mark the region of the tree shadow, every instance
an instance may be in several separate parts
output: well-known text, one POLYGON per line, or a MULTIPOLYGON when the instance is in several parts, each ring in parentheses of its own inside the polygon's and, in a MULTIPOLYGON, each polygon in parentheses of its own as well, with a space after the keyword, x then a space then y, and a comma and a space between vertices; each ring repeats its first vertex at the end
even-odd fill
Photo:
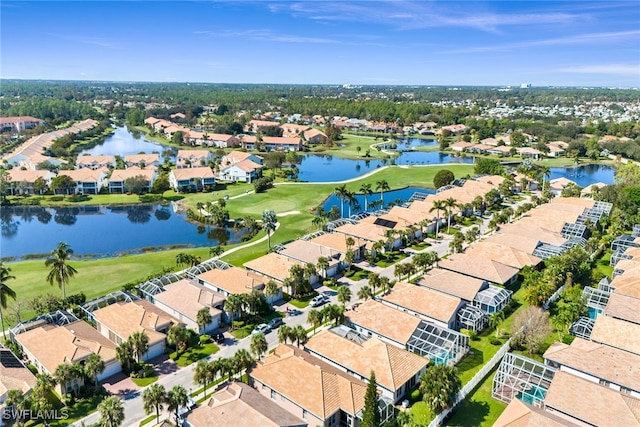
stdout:
POLYGON ((454 415, 443 424, 447 426, 476 427, 484 424, 485 421, 490 412, 490 405, 486 402, 482 402, 465 400, 456 410, 453 414, 454 415))
POLYGON ((484 355, 483 351, 476 348, 471 348, 469 352, 465 355, 457 365, 458 371, 463 372, 470 370, 477 366, 484 364, 484 355))

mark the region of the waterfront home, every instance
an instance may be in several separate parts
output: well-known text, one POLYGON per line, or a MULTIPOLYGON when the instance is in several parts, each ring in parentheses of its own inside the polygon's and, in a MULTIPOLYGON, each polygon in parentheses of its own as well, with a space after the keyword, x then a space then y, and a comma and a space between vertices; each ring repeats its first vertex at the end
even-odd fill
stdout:
POLYGON ((561 177, 553 180, 549 181, 549 190, 556 196, 560 196, 562 192, 565 188, 571 184, 578 185, 573 181, 563 177, 561 177))
POLYGON ((439 268, 445 269, 493 283, 504 285, 508 285, 514 283, 519 272, 518 268, 512 267, 490 259, 480 255, 469 255, 464 253, 462 254, 452 254, 446 259, 441 260, 438 264, 439 268))
POLYGON ((0 131, 3 132, 9 131, 18 133, 27 129, 31 129, 44 124, 44 120, 37 118, 29 116, 14 116, 10 117, 0 117, 0 131))
POLYGON ((347 252, 350 248, 354 253, 354 258, 357 262, 363 256, 367 242, 359 242, 355 241, 354 247, 349 248, 346 241, 347 237, 343 234, 339 233, 328 233, 322 232, 320 233, 316 233, 315 237, 309 239, 309 241, 326 247, 336 252, 346 255, 347 252))
POLYGON ((223 388, 212 394, 210 398, 186 415, 185 422, 190 427, 210 427, 214 419, 216 427, 237 427, 240 419, 243 427, 307 427, 308 423, 297 417, 281 407, 269 398, 261 394, 250 386, 240 382, 232 382, 223 388))
POLYGON ((157 173, 155 169, 150 168, 146 169, 141 169, 134 166, 124 170, 120 169, 113 170, 108 180, 109 184, 109 193, 125 193, 131 190, 126 187, 126 180, 141 177, 145 182, 145 187, 144 192, 149 192, 151 189, 157 177, 157 173))
POLYGON ((458 141, 451 145, 450 148, 454 151, 458 152, 462 152, 468 149, 474 145, 473 143, 469 142, 462 141, 458 141))
POLYGON ((599 191, 600 190, 608 185, 602 182, 598 182, 589 185, 581 190, 580 195, 581 197, 586 198, 593 198, 599 191))
MULTIPOLYGON (((89 324, 82 320, 78 320, 59 326, 55 324, 45 324, 15 335, 15 339, 22 349, 25 356, 29 361, 39 372, 53 375, 59 365, 77 363, 84 364, 90 355, 95 354, 99 355, 105 363, 105 370, 97 376, 99 381, 121 372, 121 365, 116 359, 116 344, 101 334, 89 324)), ((65 384, 56 384, 56 391, 61 395, 78 389, 84 385, 83 377, 72 379, 65 384)))
POLYGON ((96 322, 96 329, 103 335, 118 345, 125 341, 135 332, 144 332, 148 338, 148 351, 143 355, 142 360, 149 360, 164 353, 166 345, 166 335, 170 327, 180 323, 177 319, 171 316, 147 300, 140 300, 131 302, 118 302, 94 311, 93 315, 96 322))
POLYGON ((438 133, 443 134, 448 131, 449 132, 453 134, 456 134, 464 132, 467 128, 467 126, 463 124, 453 124, 455 125, 444 126, 443 125, 438 133))
POLYGON ((347 237, 351 237, 357 246, 365 244, 369 247, 374 243, 381 240, 385 242, 387 249, 393 249, 398 248, 402 245, 402 240, 398 233, 397 223, 392 221, 380 220, 376 222, 379 218, 374 217, 374 222, 368 222, 348 223, 334 229, 334 233, 339 233, 347 237), (392 236, 386 230, 392 230, 396 233, 392 236))
MULTIPOLYGON (((67 176, 71 178, 76 185, 74 192, 74 194, 79 194, 83 195, 88 194, 99 194, 103 188, 107 187, 108 183, 107 176, 110 174, 108 169, 103 168, 94 170, 90 169, 61 170, 58 175, 61 176, 67 176)), ((56 193, 60 194, 61 190, 56 188, 56 193)))
POLYGON ((381 302, 399 310, 412 314, 441 327, 451 329, 457 329, 457 311, 466 304, 459 298, 455 297, 424 287, 400 281, 396 283, 390 292, 380 298, 381 302))
POLYGON ((0 406, 7 400, 9 390, 18 390, 24 395, 29 393, 36 384, 36 379, 33 373, 7 348, 0 348, 0 406))
POLYGON ((225 296, 189 279, 184 279, 163 286, 164 290, 152 296, 154 306, 155 305, 190 328, 201 334, 207 333, 219 327, 222 320, 222 310, 225 300, 225 296), (198 312, 202 309, 207 309, 211 317, 211 321, 202 327, 197 324, 198 312))
POLYGON ((9 195, 27 195, 34 194, 34 183, 41 177, 47 185, 47 189, 50 185, 52 180, 55 176, 53 173, 47 170, 39 170, 14 168, 9 170, 8 171, 9 179, 7 191, 9 195))
POLYGON ((553 141, 547 144, 547 146, 550 150, 547 154, 547 156, 554 157, 559 157, 565 154, 567 148, 569 144, 563 141, 553 141))
POLYGON ((104 168, 116 168, 116 163, 115 156, 111 155, 83 155, 77 157, 76 162, 76 168, 80 169, 85 168, 93 169, 94 170, 104 168))
POLYGON ((160 155, 156 153, 150 154, 141 154, 125 155, 124 160, 126 167, 130 167, 135 166, 142 169, 147 168, 153 168, 157 169, 160 165, 160 155))
MULTIPOLYGON (((197 275, 196 280, 201 284, 227 297, 230 295, 248 294, 254 291, 258 291, 263 292, 268 279, 265 277, 239 267, 232 266, 225 269, 215 268, 197 275)), ((270 296, 264 295, 270 304, 281 299, 282 299, 282 289, 278 284, 278 290, 276 295, 270 296)))
POLYGON ((176 168, 196 167, 207 166, 209 162, 213 160, 214 156, 213 152, 206 150, 178 150, 176 161, 176 168))
MULTIPOLYGON (((299 137, 272 137, 264 136, 261 143, 265 150, 270 151, 301 151, 303 146, 302 141, 299 137)), ((257 138, 252 136, 245 136, 247 135, 241 137, 240 143, 243 149, 254 150, 259 149, 258 145, 259 145, 257 138)))
POLYGON ((327 247, 310 241, 300 240, 295 240, 287 244, 282 247, 277 249, 277 253, 299 262, 306 264, 311 264, 316 265, 320 257, 324 257, 328 260, 329 266, 327 270, 318 273, 326 277, 332 277, 336 275, 341 268, 345 266, 343 253, 339 252, 327 247))
MULTIPOLYGON (((306 264, 292 259, 276 253, 272 252, 243 264, 245 268, 250 271, 263 276, 267 278, 267 280, 272 279, 281 284, 284 280, 290 276, 290 270, 292 266, 297 265, 304 268, 306 264)), ((315 276, 309 279, 310 283, 314 283, 318 280, 315 276)))
POLYGON ((314 144, 323 144, 327 143, 329 139, 325 133, 317 129, 309 129, 303 132, 304 137, 309 143, 314 144))
POLYGON ((383 396, 395 403, 402 399, 419 381, 420 376, 425 372, 428 360, 418 355, 386 343, 375 337, 367 339, 352 333, 353 339, 349 338, 350 334, 343 336, 335 331, 342 327, 322 331, 311 337, 304 347, 307 352, 314 356, 363 381, 367 381, 373 369, 376 374, 376 383, 383 396))
POLYGON ((204 136, 205 144, 219 148, 227 148, 236 147, 240 145, 240 139, 233 135, 213 133, 211 134, 206 134, 206 132, 204 136))
POLYGON ((169 182, 171 186, 176 192, 187 191, 197 191, 201 190, 206 186, 215 186, 215 179, 213 171, 210 167, 195 167, 191 168, 172 169, 169 175, 169 182))
POLYGON ((518 151, 522 158, 530 158, 536 160, 541 159, 539 158, 543 157, 543 153, 536 149, 529 147, 522 147, 518 149, 518 151))
POLYGON ((239 163, 243 161, 248 160, 254 163, 262 165, 264 158, 256 154, 240 151, 234 150, 222 156, 220 164, 225 166, 236 163, 239 163))
POLYGON ((262 165, 251 160, 247 159, 237 162, 224 164, 223 162, 220 166, 219 172, 215 177, 221 181, 230 182, 241 182, 250 183, 262 176, 262 165))
POLYGON ((327 427, 334 426, 357 427, 359 423, 356 417, 364 407, 364 398, 366 390, 366 383, 295 347, 281 344, 274 351, 258 362, 249 373, 249 382, 257 391, 294 415, 302 419, 310 425, 327 427))

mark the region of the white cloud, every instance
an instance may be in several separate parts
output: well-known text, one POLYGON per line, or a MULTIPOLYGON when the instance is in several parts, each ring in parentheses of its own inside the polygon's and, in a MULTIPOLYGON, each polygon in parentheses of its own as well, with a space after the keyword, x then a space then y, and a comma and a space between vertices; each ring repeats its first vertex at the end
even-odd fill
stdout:
POLYGON ((621 75, 630 75, 638 77, 640 80, 640 64, 597 64, 595 65, 582 65, 566 67, 561 68, 555 71, 565 73, 588 74, 598 74, 621 75))

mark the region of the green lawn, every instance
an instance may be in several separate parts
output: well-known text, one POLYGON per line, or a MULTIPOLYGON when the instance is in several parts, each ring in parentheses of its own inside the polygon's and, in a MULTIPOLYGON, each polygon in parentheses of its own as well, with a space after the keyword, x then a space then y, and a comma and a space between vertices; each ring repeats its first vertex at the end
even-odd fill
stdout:
POLYGON ((613 267, 609 265, 612 253, 611 250, 607 250, 604 254, 602 258, 597 261, 596 268, 598 270, 606 276, 610 278, 611 278, 613 270, 613 267))
POLYGON ((137 385, 141 387, 144 387, 157 381, 158 380, 158 376, 157 375, 153 376, 144 378, 131 378, 132 381, 137 385))
POLYGON ((493 379, 495 375, 495 369, 491 374, 486 377, 458 407, 451 418, 445 424, 446 426, 479 427, 491 427, 504 410, 507 405, 492 398, 491 396, 493 379))
MULTIPOLYGON (((63 409, 67 411, 67 415, 64 419, 50 420, 45 424, 51 427, 61 427, 68 426, 77 421, 96 411, 98 404, 104 399, 105 395, 98 395, 78 400, 72 405, 64 407, 55 393, 50 392, 49 399, 55 409, 59 411, 59 414, 62 414, 63 409)), ((25 426, 29 426, 44 425, 43 420, 32 420, 25 423, 25 426)))
POLYGON ((178 366, 183 367, 187 366, 200 360, 206 357, 219 351, 219 347, 213 343, 206 343, 208 344, 201 345, 197 344, 192 347, 190 347, 183 353, 178 358, 175 352, 170 355, 170 358, 175 361, 178 366))
POLYGON ((344 277, 348 278, 355 281, 363 280, 368 278, 370 273, 368 270, 364 270, 358 267, 354 266, 349 270, 344 272, 344 277))
POLYGON ((313 152, 318 153, 335 155, 343 158, 358 159, 367 159, 364 157, 367 150, 370 150, 370 158, 380 159, 387 156, 387 154, 379 151, 376 149, 371 147, 371 145, 383 142, 379 139, 377 140, 373 137, 347 134, 345 133, 342 140, 341 140, 336 143, 343 146, 335 146, 327 150, 325 146, 316 146, 312 148, 313 152))
POLYGON ((431 244, 426 242, 421 242, 417 243, 414 243, 409 247, 417 251, 420 251, 427 248, 427 247, 431 246, 431 244))
POLYGON ((391 252, 386 252, 381 255, 379 260, 375 264, 376 266, 384 268, 388 267, 400 261, 408 256, 408 255, 403 252, 399 251, 393 251, 391 252))
POLYGON ((285 293, 283 296, 284 301, 296 307, 297 308, 303 309, 307 307, 312 299, 318 294, 316 293, 303 297, 301 297, 297 299, 292 299, 289 295, 285 293))
POLYGON ((431 421, 434 417, 431 413, 427 405, 424 401, 420 400, 412 405, 410 409, 412 416, 413 421, 416 426, 427 426, 431 421))
POLYGON ((144 419, 139 423, 139 427, 141 427, 145 425, 155 421, 156 420, 156 416, 157 415, 153 414, 144 419))
POLYGON ((245 338, 251 334, 256 325, 254 324, 248 324, 238 328, 228 331, 237 339, 241 339, 245 338))

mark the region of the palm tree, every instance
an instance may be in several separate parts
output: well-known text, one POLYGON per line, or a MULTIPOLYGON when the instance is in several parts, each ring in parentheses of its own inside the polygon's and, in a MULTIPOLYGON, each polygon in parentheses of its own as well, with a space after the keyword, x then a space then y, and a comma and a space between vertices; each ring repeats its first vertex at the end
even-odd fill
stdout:
POLYGON ((37 373, 36 376, 36 383, 33 389, 33 394, 36 400, 47 399, 48 394, 51 389, 55 386, 56 382, 54 378, 50 375, 45 373, 37 373))
POLYGON ((368 211, 368 196, 372 194, 373 194, 372 188, 371 184, 366 183, 368 184, 362 184, 359 190, 363 193, 364 197, 365 207, 365 212, 368 211))
MULTIPOLYGON (((72 365, 67 363, 63 363, 58 365, 54 372, 53 377, 56 383, 60 384, 63 393, 66 393, 68 383, 75 377, 75 373, 72 365)), ((66 406, 66 399, 62 399, 65 404, 66 406)))
POLYGON ((453 197, 449 197, 444 201, 444 205, 446 209, 447 213, 447 220, 448 224, 447 233, 451 232, 450 231, 450 229, 451 217, 453 208, 457 206, 457 202, 456 201, 453 197))
MULTIPOLYGON (((143 401, 143 405, 146 415, 150 414, 154 409, 156 413, 156 423, 159 423, 159 415, 162 410, 167 397, 165 388, 161 384, 155 383, 152 384, 144 390, 142 395, 143 401)), ((205 388, 205 399, 206 397, 206 386, 205 388)))
POLYGON ((382 202, 383 198, 383 192, 388 191, 390 190, 390 186, 386 180, 379 180, 381 181, 376 181, 376 191, 380 190, 380 199, 382 202))
POLYGON ((99 386, 98 385, 98 375, 104 371, 105 367, 104 361, 101 356, 93 352, 87 359, 84 366, 84 371, 87 376, 93 379, 95 387, 99 386))
POLYGON ((122 401, 115 396, 109 396, 100 403, 97 408, 100 415, 100 424, 105 427, 119 427, 125 419, 124 407, 122 401))
POLYGON ((188 346, 189 337, 189 333, 186 328, 181 325, 173 325, 169 330, 167 336, 167 340, 170 344, 174 344, 176 347, 176 352, 178 355, 185 351, 188 346))
POLYGON ((444 364, 435 364, 431 361, 422 377, 421 375, 419 390, 423 395, 423 399, 433 414, 439 414, 444 410, 452 406, 461 387, 461 382, 457 374, 457 369, 453 366, 448 366, 444 364))
POLYGON ((265 296, 269 299, 273 299, 279 293, 279 289, 277 283, 273 280, 269 280, 265 286, 264 292, 265 296))
POLYGON ((207 307, 203 307, 197 312, 196 321, 196 322, 200 330, 204 332, 204 329, 206 325, 210 324, 212 320, 212 316, 209 308, 207 307))
POLYGON ((307 322, 311 324, 313 328, 313 334, 315 334, 317 328, 323 323, 324 319, 324 317, 321 311, 313 308, 308 311, 307 318, 307 322))
POLYGON ((224 304, 224 309, 226 313, 228 313, 231 320, 235 319, 237 314, 241 311, 243 302, 241 297, 237 294, 229 294, 224 304))
POLYGON ((369 282, 369 286, 371 287, 371 292, 372 298, 375 294, 377 286, 378 288, 381 284, 381 278, 379 274, 377 273, 370 273, 368 278, 369 282))
POLYGON ((205 360, 200 360, 196 365, 194 372, 194 382, 198 384, 203 386, 204 390, 204 396, 206 400, 207 393, 207 387, 212 380, 212 363, 205 360))
POLYGON ((224 253, 224 248, 221 246, 216 246, 209 249, 209 255, 213 257, 218 257, 224 253))
POLYGON ((10 268, 5 266, 4 263, 0 262, 0 320, 2 327, 3 335, 6 341, 6 333, 4 323, 3 310, 7 308, 7 302, 8 296, 14 300, 16 299, 16 294, 7 284, 8 281, 16 277, 10 274, 11 270, 10 268))
POLYGON ((495 335, 497 338, 500 334, 499 331, 499 327, 504 320, 505 320, 505 316, 503 311, 498 311, 489 316, 488 323, 490 328, 495 328, 495 335))
POLYGON ((131 366, 134 361, 134 351, 132 345, 130 341, 123 341, 120 345, 116 347, 116 358, 126 372, 131 368, 131 366))
POLYGON ((355 208, 358 206, 357 198, 355 197, 355 193, 351 192, 352 191, 347 191, 344 196, 345 201, 349 202, 348 203, 349 211, 349 215, 347 216, 351 217, 352 215, 352 207, 355 208))
POLYGON ((439 227, 440 211, 441 211, 445 209, 445 204, 443 200, 438 200, 433 203, 433 204, 429 211, 430 212, 434 211, 435 210, 437 215, 436 220, 436 224, 435 237, 437 240, 438 236, 439 227))
POLYGON ((330 266, 330 264, 328 258, 323 256, 320 256, 317 261, 316 268, 318 272, 322 272, 325 279, 328 277, 328 270, 330 266))
POLYGON ((183 386, 179 385, 175 385, 172 389, 167 392, 166 402, 167 404, 167 408, 169 411, 174 413, 175 419, 177 422, 179 415, 179 410, 188 404, 188 399, 189 397, 187 391, 183 386))
POLYGON ((275 212, 272 210, 264 210, 262 214, 262 227, 267 231, 268 239, 268 247, 271 248, 270 239, 271 233, 276 230, 277 222, 277 218, 275 212))
POLYGON ((358 298, 366 301, 368 299, 373 297, 372 291, 370 287, 366 285, 363 285, 358 292, 358 298))
POLYGON ((254 361, 249 352, 245 349, 240 349, 236 351, 233 357, 233 363, 235 367, 235 372, 239 374, 248 369, 252 365, 254 361))
POLYGON ((137 362, 141 361, 144 354, 147 352, 148 348, 149 339, 144 331, 136 331, 130 335, 128 341, 130 341, 133 352, 134 357, 137 362))
POLYGON ((297 346, 300 347, 300 344, 305 344, 308 340, 308 335, 306 329, 301 325, 297 325, 293 328, 292 333, 292 337, 294 337, 296 342, 297 346))
POLYGON ((66 299, 66 285, 69 281, 77 272, 77 270, 71 266, 67 264, 67 262, 73 254, 73 250, 64 242, 60 242, 54 251, 52 251, 49 258, 45 262, 45 266, 52 268, 47 277, 47 281, 52 287, 55 281, 62 290, 63 294, 63 299, 66 299))
POLYGON ((268 350, 268 344, 265 335, 262 333, 258 333, 251 336, 250 350, 252 354, 258 358, 261 358, 264 353, 268 350))
POLYGON ((291 338, 292 332, 292 327, 289 327, 291 326, 285 324, 281 326, 278 330, 278 339, 280 343, 286 344, 289 339, 291 338))
POLYGON ((340 303, 344 306, 351 301, 352 297, 352 293, 350 289, 345 285, 343 285, 338 288, 337 293, 337 298, 340 303))
POLYGON ((334 189, 334 193, 336 196, 340 201, 341 207, 341 218, 344 217, 344 207, 343 205, 346 198, 347 193, 349 192, 347 189, 345 184, 339 186, 334 189))

